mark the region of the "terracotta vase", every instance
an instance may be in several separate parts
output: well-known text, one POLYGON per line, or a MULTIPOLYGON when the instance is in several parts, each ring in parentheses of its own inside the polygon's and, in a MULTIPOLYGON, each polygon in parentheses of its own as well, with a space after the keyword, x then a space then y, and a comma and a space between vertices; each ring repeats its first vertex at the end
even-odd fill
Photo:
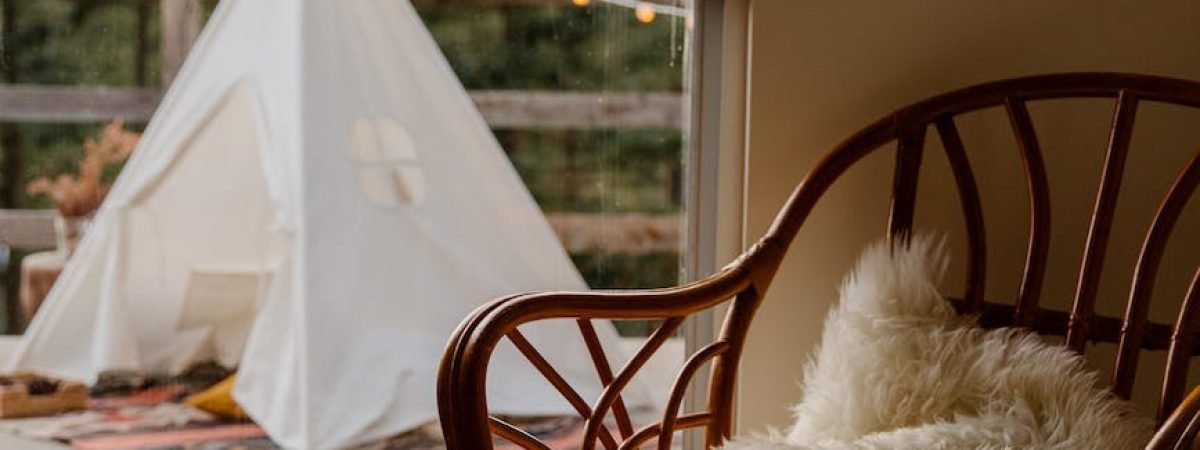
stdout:
POLYGON ((82 216, 64 216, 60 215, 55 218, 54 224, 55 228, 57 250, 66 256, 70 256, 74 252, 92 220, 92 215, 82 216))

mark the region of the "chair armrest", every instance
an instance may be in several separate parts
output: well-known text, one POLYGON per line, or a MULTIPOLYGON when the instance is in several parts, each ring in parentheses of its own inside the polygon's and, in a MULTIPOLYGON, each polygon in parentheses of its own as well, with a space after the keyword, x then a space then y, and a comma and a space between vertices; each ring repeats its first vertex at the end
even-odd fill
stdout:
MULTIPOLYGON (((730 301, 725 327, 717 338, 719 351, 711 350, 703 358, 713 358, 713 374, 723 373, 710 386, 709 414, 700 420, 693 417, 666 417, 663 427, 707 427, 714 440, 729 435, 732 425, 732 398, 736 366, 750 321, 761 300, 761 293, 769 276, 775 265, 756 265, 743 260, 708 278, 682 287, 653 290, 595 292, 548 292, 519 295, 498 299, 476 310, 462 322, 448 343, 439 368, 437 393, 442 426, 448 449, 491 449, 492 433, 541 448, 529 442, 530 436, 520 436, 489 415, 485 396, 488 362, 494 350, 504 338, 512 341, 588 422, 588 434, 612 442, 613 436, 592 434, 606 409, 619 407, 619 393, 633 372, 613 374, 607 367, 599 367, 604 358, 590 321, 594 319, 664 319, 664 325, 647 342, 648 347, 629 362, 632 367, 644 361, 688 316, 730 301), (607 389, 600 399, 572 399, 572 389, 543 368, 554 370, 527 344, 517 326, 549 319, 577 319, 581 333, 607 389)), ((647 429, 640 437, 650 437, 658 433, 647 429)))
POLYGON ((1188 396, 1180 403, 1156 433, 1145 449, 1149 450, 1165 450, 1188 449, 1196 448, 1197 433, 1200 432, 1200 385, 1190 392, 1188 396))

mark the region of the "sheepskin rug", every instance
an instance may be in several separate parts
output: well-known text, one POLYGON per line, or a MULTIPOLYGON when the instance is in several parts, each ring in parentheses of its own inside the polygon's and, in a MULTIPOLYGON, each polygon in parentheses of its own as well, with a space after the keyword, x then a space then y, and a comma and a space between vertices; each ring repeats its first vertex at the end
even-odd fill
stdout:
POLYGON ((1010 329, 982 330, 973 318, 959 316, 935 289, 948 262, 941 239, 917 235, 893 250, 881 243, 869 247, 841 287, 840 301, 827 316, 821 344, 806 367, 802 401, 794 407, 795 421, 790 429, 765 436, 738 438, 727 444, 724 450, 866 449, 1142 449, 1152 435, 1153 422, 1137 416, 1130 405, 1098 387, 1096 374, 1086 369, 1083 359, 1066 348, 1044 343, 1031 333, 1010 329))

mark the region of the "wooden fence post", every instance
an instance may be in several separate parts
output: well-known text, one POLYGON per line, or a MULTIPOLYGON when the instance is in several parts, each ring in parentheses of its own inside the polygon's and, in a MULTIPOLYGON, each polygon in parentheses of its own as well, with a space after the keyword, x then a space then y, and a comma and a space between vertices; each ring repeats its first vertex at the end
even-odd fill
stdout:
POLYGON ((160 47, 162 80, 164 88, 173 81, 201 30, 203 13, 201 4, 199 0, 161 0, 161 36, 160 47))

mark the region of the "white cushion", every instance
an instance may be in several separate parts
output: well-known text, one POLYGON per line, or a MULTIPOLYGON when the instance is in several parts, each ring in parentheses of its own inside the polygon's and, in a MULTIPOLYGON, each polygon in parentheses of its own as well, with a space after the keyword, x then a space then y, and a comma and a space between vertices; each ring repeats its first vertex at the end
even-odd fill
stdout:
POLYGON ((821 344, 806 367, 803 400, 793 408, 796 419, 790 429, 770 435, 735 439, 725 449, 999 449, 1003 448, 1118 449, 1141 449, 1151 437, 1153 422, 1137 416, 1130 405, 1097 386, 1096 375, 1085 367, 1084 359, 1064 347, 1044 343, 1031 333, 1010 329, 985 331, 972 318, 959 316, 935 289, 948 261, 940 241, 920 235, 909 245, 893 249, 879 243, 868 249, 842 285, 840 301, 827 316, 821 344))

